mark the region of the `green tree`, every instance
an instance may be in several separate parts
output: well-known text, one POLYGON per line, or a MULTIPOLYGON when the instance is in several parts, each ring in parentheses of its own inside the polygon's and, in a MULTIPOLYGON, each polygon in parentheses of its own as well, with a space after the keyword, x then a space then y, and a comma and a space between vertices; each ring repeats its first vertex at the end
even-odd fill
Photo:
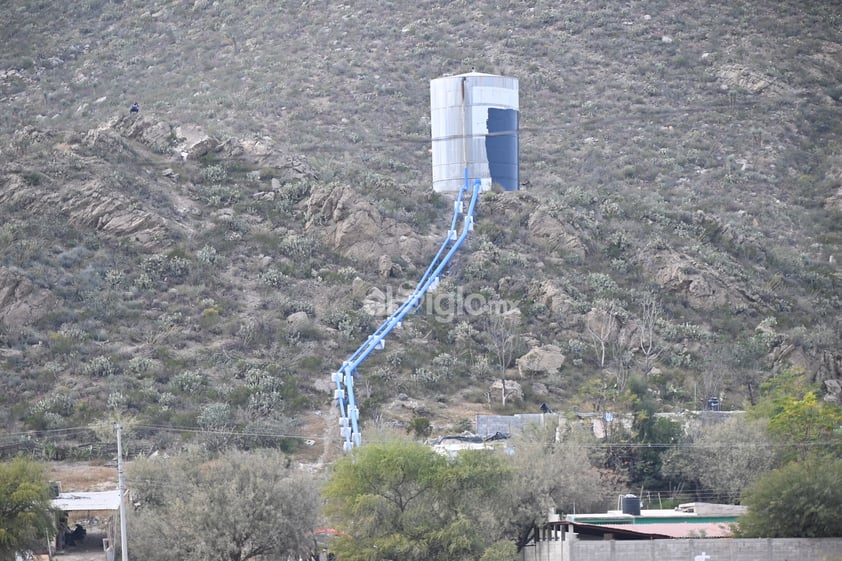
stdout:
POLYGON ((15 552, 27 549, 38 540, 55 534, 55 514, 52 508, 50 490, 45 469, 42 465, 23 458, 17 458, 11 461, 0 463, 0 559, 14 559, 15 552))
POLYGON ((769 420, 769 431, 776 439, 785 443, 790 450, 799 457, 804 458, 817 447, 823 448, 839 456, 842 451, 842 406, 819 401, 814 392, 807 392, 801 399, 790 397, 783 400, 780 411, 769 420))
POLYGON ((320 501, 317 484, 309 475, 285 467, 287 457, 276 451, 245 452, 229 451, 219 456, 212 457, 195 452, 174 458, 156 458, 137 461, 130 466, 128 477, 135 501, 140 503, 139 509, 130 519, 130 550, 134 557, 155 561, 178 559, 186 561, 241 561, 268 556, 279 558, 306 556, 313 549, 312 532, 317 525, 320 501))
POLYGON ((516 546, 514 543, 507 541, 500 541, 487 548, 480 559, 480 561, 517 561, 521 559, 521 555, 519 554, 516 546))
POLYGON ((519 551, 527 544, 534 530, 545 522, 549 513, 556 510, 564 512, 584 511, 605 507, 620 491, 606 471, 600 471, 592 465, 588 458, 587 450, 595 443, 592 435, 575 430, 561 431, 554 423, 543 427, 534 427, 511 441, 504 455, 509 475, 504 486, 498 489, 492 500, 496 514, 502 526, 502 535, 514 542, 519 551))
POLYGON ((807 383, 803 372, 797 369, 787 369, 764 382, 760 386, 760 396, 755 404, 747 410, 750 417, 770 419, 781 413, 787 401, 794 397, 800 398, 810 391, 815 391, 816 386, 807 383))
POLYGON ((714 497, 729 502, 736 502, 744 489, 775 466, 777 459, 777 449, 772 443, 766 428, 768 422, 764 419, 749 420, 739 415, 707 429, 686 445, 674 448, 665 454, 661 469, 664 476, 676 482, 694 483, 701 487, 702 496, 708 499, 714 497))
POLYGON ((791 462, 782 468, 769 472, 752 485, 743 495, 742 504, 748 506, 748 513, 740 520, 737 531, 738 537, 842 537, 842 484, 842 461, 826 455, 812 455, 802 462, 791 462))
POLYGON ((467 451, 452 459, 445 458, 424 445, 399 439, 367 444, 337 462, 330 480, 326 486, 327 514, 348 536, 339 539, 335 546, 338 557, 346 561, 374 561, 392 559, 407 561, 467 560, 480 558, 486 549, 498 540, 493 529, 497 519, 483 514, 483 506, 505 480, 505 470, 497 457, 483 451, 467 451))
POLYGON ((661 466, 664 454, 670 447, 680 444, 683 438, 683 430, 680 424, 656 415, 658 404, 651 394, 645 380, 641 378, 632 378, 624 398, 630 402, 634 418, 631 435, 624 434, 623 429, 618 429, 616 435, 611 437, 622 441, 608 452, 607 465, 613 469, 626 471, 631 484, 649 489, 665 489, 668 485, 663 479, 661 466))
POLYGON ((410 422, 407 428, 407 433, 410 433, 419 438, 429 437, 432 433, 432 425, 429 419, 425 417, 414 417, 410 422))

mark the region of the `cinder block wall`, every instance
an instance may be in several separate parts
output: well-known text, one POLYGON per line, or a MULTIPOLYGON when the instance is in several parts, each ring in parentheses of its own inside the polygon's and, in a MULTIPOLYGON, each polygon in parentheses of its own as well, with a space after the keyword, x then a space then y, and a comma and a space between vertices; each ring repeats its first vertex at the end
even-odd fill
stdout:
POLYGON ((543 541, 523 550, 523 561, 842 561, 842 538, 805 539, 688 539, 636 541, 620 541, 612 540, 600 541, 572 540, 564 542, 552 540, 543 541))

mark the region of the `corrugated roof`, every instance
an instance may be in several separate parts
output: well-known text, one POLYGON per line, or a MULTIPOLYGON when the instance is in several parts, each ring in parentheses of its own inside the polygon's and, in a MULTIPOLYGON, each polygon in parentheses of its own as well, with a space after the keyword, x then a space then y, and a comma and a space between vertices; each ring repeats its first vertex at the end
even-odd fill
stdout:
POLYGON ((552 525, 568 526, 572 528, 573 532, 582 536, 590 536, 604 539, 607 534, 611 534, 612 539, 623 540, 667 539, 671 536, 664 534, 659 534, 652 532, 643 532, 637 531, 633 525, 620 524, 613 525, 590 524, 565 521, 560 521, 552 525))
POLYGON ((120 504, 120 497, 118 489, 113 491, 91 492, 71 492, 58 494, 58 497, 52 500, 52 505, 56 508, 65 511, 110 511, 119 510, 120 504))
POLYGON ((547 527, 568 528, 581 536, 587 536, 603 538, 610 533, 612 539, 625 540, 658 539, 687 538, 719 538, 731 536, 731 524, 721 522, 671 522, 644 524, 606 523, 602 524, 577 522, 565 520, 547 522, 547 527))
POLYGON ((718 538, 731 536, 731 528, 729 524, 719 523, 677 522, 673 523, 660 523, 635 525, 621 524, 600 524, 599 527, 621 530, 627 532, 659 538, 665 536, 671 538, 718 538))

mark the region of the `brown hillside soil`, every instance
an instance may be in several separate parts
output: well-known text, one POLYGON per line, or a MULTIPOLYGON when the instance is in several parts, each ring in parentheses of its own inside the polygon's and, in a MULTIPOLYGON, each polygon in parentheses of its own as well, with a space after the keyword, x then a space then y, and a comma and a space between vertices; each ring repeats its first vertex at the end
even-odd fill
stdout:
POLYGON ((50 479, 61 483, 61 492, 84 491, 105 491, 117 489, 117 468, 81 462, 56 462, 49 465, 50 479))

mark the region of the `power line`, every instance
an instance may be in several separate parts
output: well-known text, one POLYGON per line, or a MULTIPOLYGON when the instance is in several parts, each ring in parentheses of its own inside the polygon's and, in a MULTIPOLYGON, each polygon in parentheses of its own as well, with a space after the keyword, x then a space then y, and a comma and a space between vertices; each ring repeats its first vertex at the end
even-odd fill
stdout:
MULTIPOLYGON (((780 108, 803 105, 804 101, 796 99, 780 99, 770 102, 764 100, 687 106, 661 109, 654 111, 632 112, 621 115, 608 115, 597 117, 584 118, 580 115, 569 116, 566 124, 547 126, 532 126, 520 127, 516 130, 501 131, 479 135, 472 135, 472 137, 487 137, 517 134, 525 135, 549 132, 569 131, 574 128, 582 128, 641 120, 649 120, 671 116, 716 111, 732 111, 757 108, 780 108)), ((364 148, 391 146, 397 143, 412 144, 432 144, 432 142, 459 139, 463 135, 452 135, 433 139, 428 136, 412 136, 405 134, 390 136, 382 140, 370 139, 359 147, 364 148)), ((146 158, 135 158, 132 163, 155 167, 178 163, 174 160, 156 161, 146 158)), ((349 151, 346 146, 342 151, 349 151)), ((180 157, 178 162, 184 161, 180 157)), ((334 151, 329 149, 324 152, 334 151)))
POLYGON ((78 427, 71 427, 52 429, 47 429, 26 431, 7 433, 3 434, 0 438, 35 436, 39 436, 47 434, 73 432, 92 431, 93 429, 88 426, 80 426, 78 427))
POLYGON ((324 437, 319 437, 300 435, 258 431, 251 431, 228 429, 206 429, 199 427, 180 427, 157 425, 134 425, 129 428, 134 430, 141 429, 153 430, 165 432, 191 433, 198 434, 236 436, 249 436, 279 438, 295 438, 309 440, 324 440, 324 437))
MULTIPOLYGON (((842 446, 842 438, 836 439, 754 442, 740 442, 730 441, 719 443, 705 443, 694 441, 664 443, 622 442, 567 443, 563 442, 551 443, 560 449, 605 450, 622 449, 673 449, 677 450, 686 449, 716 450, 725 449, 777 449, 795 447, 809 447, 842 446)), ((232 428, 228 429, 207 429, 196 426, 184 426, 137 424, 123 428, 129 431, 149 431, 183 433, 205 435, 242 436, 272 438, 286 438, 317 441, 334 439, 329 437, 268 431, 240 430, 232 428)), ((0 435, 0 446, 6 445, 1 439, 9 440, 8 445, 21 444, 20 438, 65 438, 78 433, 92 433, 95 429, 85 426, 37 431, 27 431, 0 435)), ((529 445, 533 442, 520 441, 514 436, 507 440, 516 447, 522 443, 529 445)), ((370 442, 387 442, 388 439, 375 439, 370 442)), ((97 442, 88 442, 83 445, 99 444, 97 442)))

